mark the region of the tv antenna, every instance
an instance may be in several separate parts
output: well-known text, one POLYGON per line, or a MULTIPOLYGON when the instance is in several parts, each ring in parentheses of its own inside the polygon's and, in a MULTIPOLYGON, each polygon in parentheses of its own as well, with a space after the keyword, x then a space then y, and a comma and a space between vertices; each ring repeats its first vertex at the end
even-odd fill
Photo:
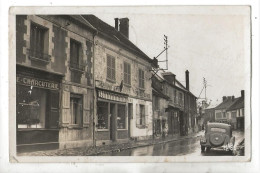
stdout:
POLYGON ((166 68, 159 68, 159 64, 157 67, 158 68, 152 68, 154 69, 150 70, 154 72, 151 78, 158 73, 159 70, 168 70, 168 49, 170 46, 168 44, 168 36, 164 35, 164 47, 163 51, 160 52, 157 56, 153 58, 153 61, 157 63, 158 65, 158 62, 165 62, 166 64, 166 68), (165 51, 166 53, 166 59, 164 60, 158 61, 159 56, 163 54, 165 51))

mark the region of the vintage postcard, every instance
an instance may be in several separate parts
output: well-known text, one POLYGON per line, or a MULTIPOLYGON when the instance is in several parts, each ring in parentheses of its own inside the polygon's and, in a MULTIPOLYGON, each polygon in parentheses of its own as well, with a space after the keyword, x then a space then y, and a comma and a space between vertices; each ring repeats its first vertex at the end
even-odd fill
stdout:
POLYGON ((159 6, 155 8, 151 6, 126 6, 119 7, 11 7, 9 13, 9 30, 10 104, 9 116, 10 162, 172 162, 246 162, 251 161, 251 6, 159 6))

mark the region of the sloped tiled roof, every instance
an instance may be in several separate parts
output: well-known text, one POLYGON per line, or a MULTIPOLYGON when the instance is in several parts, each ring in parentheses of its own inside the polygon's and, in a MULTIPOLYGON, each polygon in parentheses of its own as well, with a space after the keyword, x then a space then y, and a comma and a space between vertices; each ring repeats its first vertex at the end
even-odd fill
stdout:
POLYGON ((237 101, 227 109, 229 111, 239 109, 244 108, 244 97, 239 97, 237 101))
POLYGON ((103 21, 94 15, 82 15, 90 24, 98 30, 98 34, 99 34, 112 41, 113 41, 118 44, 137 54, 142 58, 150 62, 153 60, 151 59, 135 45, 126 37, 120 32, 118 31, 113 27, 103 21))
POLYGON ((216 107, 215 109, 227 109, 235 103, 239 98, 235 98, 233 101, 231 98, 227 98, 226 100, 221 103, 217 106, 216 107))

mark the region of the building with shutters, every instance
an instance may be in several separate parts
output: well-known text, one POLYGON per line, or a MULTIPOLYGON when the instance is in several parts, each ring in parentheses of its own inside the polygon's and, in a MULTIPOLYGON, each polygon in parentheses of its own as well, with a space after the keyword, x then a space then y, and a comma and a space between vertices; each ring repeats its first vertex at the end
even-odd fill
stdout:
POLYGON ((94 27, 98 30, 95 40, 94 59, 96 99, 95 128, 95 139, 97 145, 108 144, 114 142, 121 142, 126 141, 132 138, 137 140, 150 138, 152 135, 152 99, 151 76, 150 70, 152 66, 152 60, 129 40, 129 18, 115 19, 115 28, 109 25, 93 15, 83 15, 84 18, 94 27))
POLYGON ((17 139, 16 143, 18 152, 38 150, 65 148, 70 148, 93 145, 93 113, 94 108, 93 99, 94 92, 93 69, 93 37, 96 31, 82 16, 75 16, 63 15, 59 16, 39 15, 16 15, 16 113, 17 139))

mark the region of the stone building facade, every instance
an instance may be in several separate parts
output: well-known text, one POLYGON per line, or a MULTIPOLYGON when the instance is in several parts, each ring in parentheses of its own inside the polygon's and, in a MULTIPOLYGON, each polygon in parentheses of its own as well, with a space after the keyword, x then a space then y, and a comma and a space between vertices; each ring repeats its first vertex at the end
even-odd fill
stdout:
POLYGON ((69 16, 65 15, 61 16, 35 15, 16 15, 16 22, 16 97, 17 103, 16 107, 17 113, 16 119, 17 129, 17 151, 37 150, 63 148, 69 148, 92 145, 93 141, 93 97, 94 91, 93 82, 93 34, 97 31, 80 16, 69 16))
POLYGON ((121 142, 129 140, 131 138, 138 139, 146 139, 152 137, 152 99, 151 76, 152 60, 133 44, 128 40, 129 26, 129 21, 127 18, 119 19, 115 19, 115 27, 110 26, 95 16, 91 15, 85 15, 84 18, 99 31, 95 38, 94 58, 96 99, 96 111, 97 109, 95 120, 95 140, 97 141, 97 145, 106 144, 113 142, 121 142))

